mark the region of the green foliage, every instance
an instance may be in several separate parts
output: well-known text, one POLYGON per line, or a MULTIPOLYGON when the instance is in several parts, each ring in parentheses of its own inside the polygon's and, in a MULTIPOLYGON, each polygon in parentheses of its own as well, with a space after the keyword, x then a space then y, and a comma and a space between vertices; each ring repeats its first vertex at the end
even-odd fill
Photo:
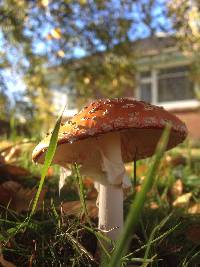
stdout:
POLYGON ((17 78, 22 79, 25 84, 25 90, 24 95, 20 96, 16 103, 16 109, 22 116, 37 132, 40 124, 51 124, 50 117, 54 113, 52 89, 63 90, 66 94, 70 90, 75 91, 78 106, 88 98, 120 96, 124 94, 131 95, 135 84, 135 66, 134 62, 135 56, 132 49, 132 41, 141 35, 140 26, 145 28, 149 35, 153 35, 161 29, 165 28, 165 23, 159 20, 160 14, 154 14, 154 8, 159 7, 161 11, 166 9, 165 5, 161 4, 159 0, 127 1, 116 0, 87 1, 55 0, 48 1, 2 0, 0 6, 0 28, 2 48, 0 59, 3 69, 10 69, 14 83, 17 78), (84 55, 84 60, 80 59, 84 55))
POLYGON ((7 93, 8 90, 3 77, 0 73, 0 119, 6 120, 11 108, 10 107, 10 101, 8 96, 7 93))
POLYGON ((127 49, 125 53, 123 49, 122 50, 124 54, 118 54, 114 52, 99 53, 89 57, 87 60, 83 59, 66 66, 68 73, 73 73, 69 77, 69 81, 78 91, 79 100, 77 104, 82 105, 81 101, 87 101, 88 97, 92 98, 97 97, 97 98, 110 97, 117 97, 128 94, 132 96, 133 89, 135 85, 135 75, 136 71, 134 63, 134 54, 132 50, 127 49))

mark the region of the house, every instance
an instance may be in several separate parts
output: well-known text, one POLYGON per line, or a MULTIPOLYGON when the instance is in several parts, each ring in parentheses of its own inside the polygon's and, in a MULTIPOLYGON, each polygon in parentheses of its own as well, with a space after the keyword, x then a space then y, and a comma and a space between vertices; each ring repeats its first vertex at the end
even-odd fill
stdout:
POLYGON ((138 84, 135 95, 138 98, 154 104, 163 106, 164 108, 178 116, 182 120, 185 122, 188 128, 190 136, 195 139, 200 139, 200 103, 197 99, 196 94, 199 85, 192 80, 190 74, 190 69, 193 58, 185 55, 179 50, 173 37, 153 37, 137 41, 135 46, 139 51, 140 56, 137 61, 138 77, 138 84))
MULTIPOLYGON (((138 71, 137 78, 137 87, 127 93, 128 96, 132 96, 138 99, 146 101, 156 105, 160 105, 177 116, 185 122, 189 130, 190 136, 195 139, 200 139, 200 102, 197 100, 195 92, 198 88, 198 84, 193 81, 190 77, 190 67, 193 59, 192 56, 186 56, 177 47, 175 38, 170 36, 158 36, 139 40, 133 43, 133 48, 138 56, 136 62, 136 67, 138 71)), ((69 106, 66 112, 66 117, 69 117, 75 113, 76 109, 73 104, 74 94, 73 96, 73 90, 68 93, 68 99, 72 100, 67 102, 69 106)), ((63 102, 64 96, 65 93, 61 93, 59 97, 57 95, 57 104, 59 108, 63 102)))

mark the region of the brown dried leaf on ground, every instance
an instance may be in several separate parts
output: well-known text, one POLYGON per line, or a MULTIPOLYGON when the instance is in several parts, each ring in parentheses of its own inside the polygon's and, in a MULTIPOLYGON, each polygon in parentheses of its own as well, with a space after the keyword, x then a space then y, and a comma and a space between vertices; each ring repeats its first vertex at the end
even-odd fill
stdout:
POLYGON ((171 164, 173 164, 170 166, 176 167, 174 166, 182 165, 186 165, 186 158, 184 156, 180 155, 177 156, 172 158, 171 164))
POLYGON ((1 250, 1 243, 0 245, 0 265, 3 267, 15 267, 17 266, 9 261, 5 260, 1 250))
POLYGON ((1 140, 0 143, 0 152, 4 152, 8 150, 9 149, 11 149, 14 145, 15 144, 11 141, 7 139, 3 140, 1 140))
MULTIPOLYGON (((70 201, 62 204, 62 206, 64 214, 69 215, 73 215, 77 216, 80 215, 81 211, 82 211, 82 207, 80 201, 70 201)), ((98 213, 98 209, 96 205, 96 202, 91 200, 87 200, 89 201, 86 201, 87 209, 90 217, 95 218, 96 218, 98 213)))
MULTIPOLYGON (((31 189, 27 188, 22 188, 24 187, 20 184, 14 181, 7 181, 0 185, 0 204, 4 205, 6 206, 10 201, 10 203, 9 207, 14 210, 18 212, 24 211, 28 210, 30 206, 30 202, 34 199, 37 189, 35 188, 31 189)), ((39 209, 42 207, 42 203, 44 199, 46 193, 46 189, 43 189, 40 195, 37 208, 39 209)))
POLYGON ((172 186, 170 190, 170 194, 173 199, 175 199, 182 195, 183 193, 183 183, 181 179, 178 179, 172 186))
POLYGON ((0 154, 0 164, 4 164, 5 162, 5 161, 4 157, 0 154))
POLYGON ((15 179, 16 178, 21 177, 30 176, 31 174, 27 169, 17 166, 9 164, 4 164, 0 166, 0 173, 1 177, 6 178, 11 178, 11 177, 15 179))
POLYGON ((94 200, 92 199, 96 200, 98 196, 98 194, 97 190, 93 187, 94 188, 91 188, 89 192, 87 194, 87 199, 90 200, 94 200))
POLYGON ((9 181, 2 183, 0 186, 0 203, 1 205, 5 205, 6 206, 9 202, 10 200, 12 203, 12 200, 14 196, 15 192, 17 192, 21 186, 20 184, 14 181, 9 181))
POLYGON ((179 208, 183 208, 188 206, 189 204, 189 202, 192 196, 192 193, 190 192, 188 193, 186 193, 180 196, 173 202, 173 206, 179 208))
POLYGON ((94 183, 92 178, 88 177, 87 177, 83 179, 83 183, 86 188, 89 188, 94 187, 94 183))
MULTIPOLYGON (((21 187, 19 191, 16 194, 13 200, 13 201, 14 208, 17 212, 26 211, 30 209, 30 204, 34 198, 36 194, 37 190, 37 188, 29 189, 21 187)), ((47 189, 43 189, 40 194, 39 201, 38 199, 37 209, 41 209, 42 208, 42 204, 44 200, 47 189)))
POLYGON ((0 144, 1 149, 0 151, 3 156, 4 156, 6 163, 17 163, 19 158, 23 153, 27 153, 31 151, 32 151, 34 144, 26 140, 20 143, 16 144, 8 143, 2 144, 2 141, 0 144))
POLYGON ((8 152, 5 156, 5 160, 7 163, 11 163, 16 162, 18 157, 20 156, 21 152, 21 147, 18 145, 14 146, 8 151, 8 152))
POLYGON ((138 177, 142 177, 142 176, 146 175, 146 174, 148 170, 148 165, 146 164, 142 164, 138 166, 137 169, 137 175, 138 177))
POLYGON ((200 244, 200 225, 196 224, 194 225, 190 225, 187 230, 185 236, 186 234, 186 238, 191 241, 195 244, 200 244))
POLYGON ((9 261, 5 260, 2 254, 0 256, 0 263, 2 267, 16 267, 16 265, 15 265, 9 261))
POLYGON ((200 203, 194 203, 196 204, 192 204, 188 209, 188 213, 191 214, 199 214, 200 212, 200 203))
POLYGON ((158 204, 154 201, 151 201, 149 206, 150 206, 151 209, 155 210, 159 208, 158 204))

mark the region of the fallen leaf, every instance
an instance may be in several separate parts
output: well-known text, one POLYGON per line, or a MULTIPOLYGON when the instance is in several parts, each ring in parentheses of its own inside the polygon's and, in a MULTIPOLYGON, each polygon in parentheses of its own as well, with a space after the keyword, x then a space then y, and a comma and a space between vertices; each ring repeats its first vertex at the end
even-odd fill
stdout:
MULTIPOLYGON (((18 191, 13 198, 12 205, 14 210, 18 212, 25 211, 29 210, 31 201, 33 200, 36 194, 37 190, 36 188, 30 189, 25 188, 21 187, 18 191)), ((44 187, 41 192, 38 200, 37 209, 41 209, 42 207, 45 196, 47 190, 44 187)))
POLYGON ((180 155, 179 156, 173 157, 171 161, 172 166, 175 166, 173 167, 180 165, 186 165, 186 158, 180 155))
MULTIPOLYGON (((20 156, 24 154, 24 153, 28 153, 33 150, 34 145, 35 144, 26 140, 25 140, 18 144, 14 144, 8 143, 6 147, 6 143, 4 148, 1 150, 1 154, 4 156, 6 163, 13 163, 11 164, 18 162, 20 156)), ((1 142, 0 145, 2 144, 1 142)))
POLYGON ((196 204, 192 204, 188 209, 188 213, 191 214, 199 214, 200 212, 200 203, 194 203, 196 204))
MULTIPOLYGON (((14 210, 18 212, 25 211, 29 209, 30 203, 34 198, 37 190, 36 188, 31 189, 27 188, 22 188, 24 187, 20 184, 14 181, 7 181, 0 185, 0 203, 3 205, 7 205, 10 201, 10 203, 9 207, 14 210)), ((40 197, 38 203, 38 209, 42 208, 42 203, 44 199, 46 193, 46 189, 43 189, 40 195, 40 197)))
POLYGON ((93 187, 87 194, 87 199, 90 200, 95 199, 96 201, 98 194, 97 190, 93 187))
POLYGON ((9 261, 5 260, 2 254, 0 256, 0 263, 2 266, 3 267, 16 267, 16 265, 15 265, 9 261))
POLYGON ((10 163, 15 162, 18 157, 20 156, 21 152, 21 147, 18 145, 14 146, 10 149, 10 150, 5 157, 5 161, 8 163, 10 163))
POLYGON ((200 244, 200 225, 191 225, 187 230, 185 236, 186 234, 186 238, 196 244, 200 244))
POLYGON ((150 203, 150 208, 154 210, 154 209, 158 209, 159 207, 157 203, 153 201, 151 202, 150 203))
POLYGON ((0 164, 4 164, 5 163, 5 159, 0 153, 0 164))
MULTIPOLYGON (((80 201, 70 201, 62 204, 62 206, 64 214, 69 215, 73 215, 77 216, 80 215, 81 211, 82 211, 82 207, 80 201)), ((95 218, 97 217, 98 213, 98 209, 96 205, 96 202, 92 200, 88 200, 87 202, 86 200, 87 209, 90 217, 95 218)))
POLYGON ((13 197, 13 196, 15 193, 21 186, 20 184, 14 181, 9 181, 2 183, 0 186, 0 203, 1 205, 5 205, 5 206, 10 202, 8 201, 12 201, 13 197))
POLYGON ((15 179, 15 177, 30 176, 31 174, 27 169, 17 166, 10 164, 4 164, 0 166, 0 174, 1 176, 5 176, 5 178, 8 178, 13 176, 15 179))
POLYGON ((167 155, 164 160, 163 163, 163 164, 165 168, 168 167, 174 166, 173 167, 180 165, 185 165, 186 163, 186 158, 184 156, 180 155, 174 156, 172 157, 171 155, 167 155))
POLYGON ((94 187, 94 183, 92 178, 88 177, 87 177, 83 179, 83 183, 86 188, 89 188, 94 187))
POLYGON ((173 206, 175 207, 182 208, 186 207, 189 203, 190 200, 192 196, 192 193, 190 192, 188 193, 186 193, 180 196, 173 202, 173 206))
POLYGON ((14 145, 12 141, 8 140, 1 140, 0 143, 1 153, 7 151, 7 149, 11 149, 14 145))
POLYGON ((172 186, 170 190, 170 193, 173 199, 175 199, 180 196, 182 195, 183 191, 183 183, 181 179, 178 179, 172 186))
POLYGON ((0 246, 0 265, 3 267, 16 267, 16 265, 15 265, 9 261, 5 260, 3 254, 2 255, 1 243, 0 246))

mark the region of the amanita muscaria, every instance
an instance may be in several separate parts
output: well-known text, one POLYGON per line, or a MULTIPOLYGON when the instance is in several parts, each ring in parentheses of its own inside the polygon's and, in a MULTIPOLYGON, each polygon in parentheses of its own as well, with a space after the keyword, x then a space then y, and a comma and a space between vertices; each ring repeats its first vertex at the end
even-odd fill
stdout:
MULTIPOLYGON (((99 228, 103 230, 108 230, 107 234, 112 240, 116 240, 123 226, 123 184, 126 184, 126 174, 124 164, 132 161, 149 157, 153 155, 159 139, 167 123, 171 123, 171 131, 167 147, 168 150, 183 142, 187 135, 187 129, 184 123, 178 118, 161 107, 155 106, 142 101, 138 101, 131 98, 119 98, 115 99, 103 99, 97 100, 85 107, 69 121, 60 127, 58 138, 58 145, 53 160, 53 164, 57 164, 67 169, 69 164, 76 163, 81 165, 80 170, 81 174, 93 177, 94 181, 99 183, 99 228)), ((45 153, 48 147, 51 135, 47 135, 34 149, 32 157, 35 162, 43 163, 45 153)))

